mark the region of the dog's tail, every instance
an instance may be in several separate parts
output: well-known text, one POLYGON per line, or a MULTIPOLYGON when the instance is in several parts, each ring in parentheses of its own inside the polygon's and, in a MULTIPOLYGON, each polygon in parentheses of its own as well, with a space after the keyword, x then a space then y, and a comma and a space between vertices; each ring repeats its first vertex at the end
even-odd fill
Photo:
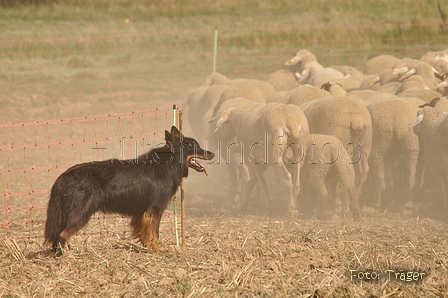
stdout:
POLYGON ((50 197, 47 210, 47 216, 44 235, 45 240, 45 244, 51 244, 52 248, 56 248, 60 240, 60 234, 65 228, 67 224, 67 219, 64 211, 63 204, 61 197, 63 195, 58 189, 57 181, 51 190, 50 197))

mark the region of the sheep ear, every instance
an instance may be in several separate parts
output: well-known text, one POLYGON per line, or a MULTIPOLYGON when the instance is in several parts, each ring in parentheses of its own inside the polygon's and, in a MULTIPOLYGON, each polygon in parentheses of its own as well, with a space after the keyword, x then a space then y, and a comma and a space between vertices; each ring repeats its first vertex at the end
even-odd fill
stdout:
POLYGON ((435 86, 434 86, 433 90, 435 90, 439 88, 443 88, 448 86, 448 82, 447 81, 443 81, 440 83, 435 86))
POLYGON ((320 89, 322 89, 328 91, 330 90, 328 89, 330 89, 332 85, 332 81, 329 81, 323 84, 322 85, 320 89))
POLYGON ((440 77, 441 77, 444 75, 442 74, 433 67, 432 68, 432 72, 433 70, 434 74, 440 77))
POLYGON ((292 58, 287 60, 285 63, 285 66, 290 66, 295 65, 301 61, 301 57, 296 56, 292 58))
POLYGON ((441 98, 439 97, 435 97, 437 98, 434 98, 429 102, 422 105, 417 106, 420 108, 424 108, 425 106, 429 106, 434 108, 437 105, 441 98))
POLYGON ((419 114, 421 115, 418 115, 416 119, 414 121, 410 126, 410 128, 414 127, 420 123, 421 121, 422 123, 423 117, 424 114, 419 114))
POLYGON ((216 133, 218 130, 222 125, 223 124, 229 120, 231 114, 231 110, 233 109, 228 109, 224 111, 223 111, 220 118, 218 120, 216 124, 216 127, 213 133, 216 133))
POLYGON ((403 81, 411 76, 416 73, 416 70, 415 69, 411 69, 405 73, 404 74, 404 75, 398 80, 403 81))
POLYGON ((228 120, 228 116, 227 114, 222 116, 218 119, 218 120, 216 124, 216 127, 214 131, 213 130, 213 134, 214 132, 215 134, 222 125, 224 123, 228 120))
POLYGON ((309 68, 305 68, 302 72, 299 81, 301 83, 308 77, 310 69, 309 68))
POLYGON ((380 76, 376 76, 375 79, 374 77, 368 87, 369 88, 380 82, 380 76))

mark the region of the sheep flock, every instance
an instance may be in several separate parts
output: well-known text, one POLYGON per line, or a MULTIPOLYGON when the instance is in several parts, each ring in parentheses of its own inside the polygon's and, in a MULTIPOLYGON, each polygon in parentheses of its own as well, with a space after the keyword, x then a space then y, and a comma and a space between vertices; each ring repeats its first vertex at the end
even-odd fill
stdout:
POLYGON ((282 199, 272 203, 272 193, 282 193, 290 217, 300 215, 324 219, 337 215, 356 220, 362 218, 364 212, 396 212, 404 214, 418 214, 430 210, 440 211, 438 216, 448 220, 448 50, 426 52, 420 59, 400 58, 386 54, 373 57, 366 62, 363 70, 347 65, 322 65, 311 51, 302 49, 284 63, 283 68, 268 74, 265 79, 235 78, 231 79, 220 73, 214 72, 207 76, 203 85, 191 90, 185 98, 185 108, 187 122, 192 132, 199 140, 207 142, 207 148, 217 153, 212 169, 227 187, 226 197, 238 212, 245 212, 253 205, 268 212, 271 204, 283 204, 282 199))

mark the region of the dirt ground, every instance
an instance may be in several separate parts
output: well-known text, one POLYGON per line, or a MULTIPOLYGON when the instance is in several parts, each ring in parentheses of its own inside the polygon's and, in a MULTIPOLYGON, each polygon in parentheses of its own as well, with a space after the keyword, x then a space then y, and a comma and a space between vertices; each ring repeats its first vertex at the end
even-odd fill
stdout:
POLYGON ((186 226, 186 243, 183 247, 167 246, 167 254, 156 254, 137 245, 134 240, 116 235, 97 237, 76 237, 71 250, 61 258, 54 257, 37 241, 6 241, 1 244, 0 294, 4 297, 68 297, 72 296, 101 297, 277 297, 445 297, 448 292, 447 273, 447 233, 445 224, 431 219, 407 218, 391 214, 366 217, 358 222, 338 219, 326 221, 291 219, 278 216, 272 217, 248 214, 236 215, 222 209, 204 208, 204 202, 197 198, 196 204, 188 202, 186 226), (375 279, 368 281, 365 272, 370 272, 375 279))
MULTIPOLYGON (((334 216, 325 221, 287 217, 281 192, 270 185, 271 192, 270 209, 267 214, 263 208, 252 207, 247 213, 241 214, 233 211, 231 202, 227 199, 226 186, 217 170, 213 169, 208 177, 192 171, 185 185, 186 197, 186 242, 184 246, 164 246, 168 253, 158 254, 147 250, 125 235, 112 233, 88 236, 76 236, 73 240, 72 249, 62 257, 54 257, 42 244, 42 240, 8 240, 0 242, 0 297, 152 297, 156 296, 167 297, 446 297, 448 292, 448 232, 446 223, 427 216, 388 213, 379 214, 364 208, 362 220, 355 221, 334 216)), ((72 109, 68 104, 29 112, 29 118, 44 117, 48 119, 98 112, 102 114, 118 109, 137 110, 142 108, 131 104, 89 102, 72 109)), ((4 113, 13 123, 25 107, 11 107, 4 113)))

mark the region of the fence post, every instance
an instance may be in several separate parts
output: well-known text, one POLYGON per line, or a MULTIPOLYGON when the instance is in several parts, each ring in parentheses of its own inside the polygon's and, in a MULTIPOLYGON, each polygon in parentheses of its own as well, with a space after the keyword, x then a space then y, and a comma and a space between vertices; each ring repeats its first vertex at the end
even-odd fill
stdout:
MULTIPOLYGON (((176 246, 179 246, 179 237, 178 228, 177 209, 177 200, 175 195, 175 198, 173 202, 173 210, 175 234, 175 240, 176 246)), ((173 106, 173 126, 176 126, 177 115, 177 108, 175 104, 173 106)))
POLYGON ((214 41, 213 58, 213 72, 216 72, 217 53, 218 39, 218 28, 216 27, 214 31, 214 41))
MULTIPOLYGON (((182 182, 180 187, 181 195, 181 241, 181 245, 184 246, 185 244, 185 225, 184 227, 185 211, 184 192, 184 179, 182 179, 182 182)), ((179 110, 179 129, 182 133, 183 127, 183 111, 181 110, 179 110)))

